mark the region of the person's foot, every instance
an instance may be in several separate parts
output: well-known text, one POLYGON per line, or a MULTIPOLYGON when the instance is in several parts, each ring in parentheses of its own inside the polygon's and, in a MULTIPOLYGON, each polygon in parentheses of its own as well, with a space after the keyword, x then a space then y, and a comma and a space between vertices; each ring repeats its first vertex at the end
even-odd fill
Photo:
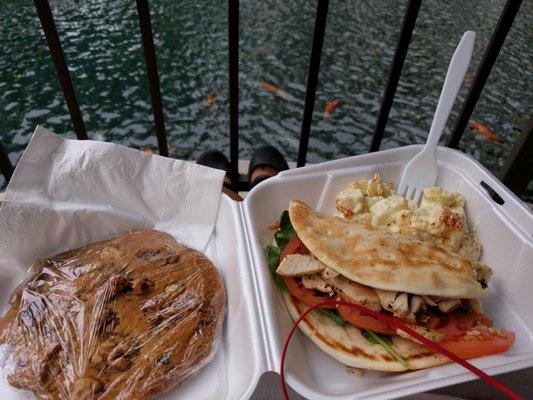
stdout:
POLYGON ((203 165, 209 167, 226 171, 226 175, 224 179, 224 186, 229 189, 233 191, 237 192, 235 182, 231 174, 230 163, 227 157, 221 152, 217 150, 210 150, 201 154, 197 160, 197 164, 203 165))
POLYGON ((264 180, 276 175, 281 171, 289 169, 287 162, 283 156, 275 147, 269 145, 265 145, 257 148, 254 152, 249 166, 248 175, 248 180, 251 188, 252 188, 264 180))

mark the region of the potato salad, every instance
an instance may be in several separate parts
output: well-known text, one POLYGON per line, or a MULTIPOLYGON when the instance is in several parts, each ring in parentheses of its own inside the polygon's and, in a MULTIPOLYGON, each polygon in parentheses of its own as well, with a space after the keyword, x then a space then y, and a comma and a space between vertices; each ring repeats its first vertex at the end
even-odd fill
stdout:
POLYGON ((465 209, 466 201, 462 194, 447 191, 439 187, 429 187, 424 189, 420 205, 395 193, 393 183, 383 183, 379 174, 375 174, 372 179, 353 181, 336 196, 337 215, 347 219, 366 223, 380 229, 411 236, 417 239, 444 247, 472 261, 479 261, 481 254, 481 245, 468 226, 465 209))

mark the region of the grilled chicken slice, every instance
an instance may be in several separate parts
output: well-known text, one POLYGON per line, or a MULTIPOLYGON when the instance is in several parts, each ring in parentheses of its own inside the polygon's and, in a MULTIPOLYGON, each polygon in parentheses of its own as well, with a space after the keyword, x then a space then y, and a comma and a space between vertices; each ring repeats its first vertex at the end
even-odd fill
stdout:
POLYGON ((461 301, 460 299, 452 298, 445 298, 438 302, 438 304, 439 310, 443 312, 443 313, 447 313, 460 306, 461 305, 461 301))
POLYGON ((409 313, 409 308, 408 297, 407 293, 402 293, 394 291, 389 291, 378 289, 374 289, 379 299, 381 306, 386 310, 392 312, 394 316, 404 319, 409 313))
POLYGON ((465 299, 466 304, 470 310, 476 313, 480 314, 484 314, 480 301, 477 299, 465 299))
POLYGON ((420 296, 423 298, 427 305, 435 307, 438 307, 438 302, 442 300, 442 298, 436 296, 432 296, 422 295, 424 296, 420 296))
POLYGON ((305 288, 310 289, 315 289, 325 293, 329 293, 333 294, 334 292, 333 290, 321 276, 317 274, 312 275, 308 275, 302 276, 302 283, 305 288))
POLYGON ((326 265, 309 255, 292 254, 286 256, 283 260, 278 267, 276 271, 279 275, 286 276, 294 276, 311 275, 316 274, 320 272, 326 268, 326 265))
POLYGON ((334 278, 340 274, 335 270, 329 267, 326 267, 321 273, 323 278, 327 280, 328 279, 334 278))
POLYGON ((411 323, 415 323, 417 322, 416 318, 416 314, 421 311, 425 309, 425 302, 420 296, 414 295, 409 299, 409 311, 405 318, 406 321, 411 323))
POLYGON ((427 305, 439 308, 443 313, 447 313, 451 311, 461 305, 461 300, 454 298, 444 298, 433 296, 422 296, 423 300, 425 301, 427 305))
POLYGON ((423 299, 419 296, 415 295, 411 297, 409 307, 409 313, 414 315, 415 314, 425 307, 425 303, 423 299))
POLYGON ((390 308, 390 304, 392 304, 395 300, 398 292, 394 291, 390 291, 378 289, 374 289, 376 293, 383 308, 388 309, 390 308))
POLYGON ((481 283, 486 285, 493 274, 493 272, 491 268, 487 265, 480 262, 474 262, 472 266, 477 280, 481 283))
POLYGON ((323 273, 323 277, 330 286, 343 298, 351 302, 360 304, 374 310, 379 311, 381 308, 379 299, 375 292, 370 288, 353 281, 351 281, 341 275, 338 275, 332 278, 326 278, 323 273))

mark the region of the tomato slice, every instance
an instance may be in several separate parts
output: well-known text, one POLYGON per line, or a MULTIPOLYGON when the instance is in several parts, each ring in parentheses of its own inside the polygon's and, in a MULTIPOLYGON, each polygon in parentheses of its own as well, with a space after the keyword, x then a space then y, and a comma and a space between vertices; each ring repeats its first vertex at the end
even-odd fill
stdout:
POLYGON ((498 333, 492 332, 487 328, 477 327, 473 328, 477 330, 481 333, 475 337, 464 335, 460 338, 455 340, 444 341, 439 344, 446 349, 461 357, 466 359, 502 353, 512 347, 515 341, 515 335, 513 332, 505 330, 498 330, 498 333))
POLYGON ((396 334, 396 329, 388 324, 384 322, 378 320, 369 315, 365 315, 357 310, 353 308, 346 306, 340 306, 336 309, 341 317, 354 326, 363 329, 378 333, 390 335, 396 334))
POLYGON ((492 326, 492 320, 487 316, 471 312, 467 313, 454 312, 449 314, 446 322, 444 326, 437 328, 438 331, 444 334, 444 338, 443 341, 453 341, 463 336, 471 328, 479 326, 484 326, 488 327, 492 326))
MULTIPOLYGON (((330 300, 329 296, 327 297, 317 295, 315 290, 309 289, 302 286, 292 277, 282 276, 284 282, 292 296, 296 297, 300 301, 309 306, 313 306, 326 300, 330 300)), ((296 236, 288 242, 280 256, 280 263, 287 255, 294 254, 309 254, 310 252, 299 238, 296 236)), ((334 306, 324 307, 327 308, 334 308, 334 306)))
MULTIPOLYGON (((313 306, 315 305, 331 299, 329 296, 317 296, 315 290, 309 289, 302 286, 292 277, 282 276, 282 278, 285 283, 291 295, 295 297, 300 301, 309 306, 313 306)), ((325 306, 320 308, 336 308, 333 304, 332 306, 325 306)))
MULTIPOLYGON (((341 306, 336 309, 343 319, 355 326, 364 329, 370 330, 377 333, 390 334, 395 334, 396 330, 388 324, 377 320, 370 316, 361 314, 358 311, 346 306, 341 306)), ((283 279, 291 295, 308 306, 313 306, 326 300, 329 300, 329 297, 317 296, 316 291, 304 288, 293 278, 284 276, 283 279)), ((309 251, 300 239, 296 236, 288 242, 280 256, 280 263, 288 254, 309 254, 309 251)), ((326 308, 334 308, 334 306, 330 306, 326 308)))
POLYGON ((285 247, 280 255, 280 259, 279 257, 280 263, 287 255, 292 254, 309 254, 310 252, 303 243, 296 235, 295 237, 290 240, 285 247))

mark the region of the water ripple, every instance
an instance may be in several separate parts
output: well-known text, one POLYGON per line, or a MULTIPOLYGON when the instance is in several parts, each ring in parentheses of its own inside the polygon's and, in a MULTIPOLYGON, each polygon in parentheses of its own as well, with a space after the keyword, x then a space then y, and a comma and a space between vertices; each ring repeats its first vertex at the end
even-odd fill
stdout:
MULTIPOLYGON (((57 0, 51 4, 90 138, 135 146, 157 146, 136 10, 133 2, 95 0, 88 2, 57 0)), ((369 145, 405 5, 404 0, 372 1, 339 1, 330 4, 308 159, 313 162, 367 152, 369 145), (323 107, 335 98, 341 103, 328 120, 323 117, 323 107)), ((170 152, 176 157, 195 158, 206 148, 218 148, 228 152, 227 8, 225 2, 154 0, 150 4, 170 152), (211 108, 206 105, 206 95, 211 97, 211 108)), ((277 145, 287 158, 295 160, 297 153, 314 20, 315 2, 303 0, 291 1, 241 1, 240 96, 240 156, 246 159, 260 142, 277 145), (276 85, 284 94, 283 98, 260 89, 261 80, 276 85)), ((505 1, 473 0, 469 2, 428 0, 423 2, 383 142, 383 148, 423 142, 426 137, 449 59, 463 31, 471 29, 479 33, 470 73, 476 69, 505 1)), ((14 163, 19 158, 36 124, 41 124, 59 133, 74 137, 68 113, 32 1, 7 0, 0 3, 0 51, 0 137, 14 163)), ((531 103, 530 95, 532 55, 527 46, 533 39, 526 19, 533 11, 532 2, 524 2, 473 116, 498 134, 503 146, 495 146, 468 128, 460 147, 495 171, 500 167, 526 120, 531 103)), ((456 117, 467 90, 466 84, 461 91, 452 118, 456 117)))

